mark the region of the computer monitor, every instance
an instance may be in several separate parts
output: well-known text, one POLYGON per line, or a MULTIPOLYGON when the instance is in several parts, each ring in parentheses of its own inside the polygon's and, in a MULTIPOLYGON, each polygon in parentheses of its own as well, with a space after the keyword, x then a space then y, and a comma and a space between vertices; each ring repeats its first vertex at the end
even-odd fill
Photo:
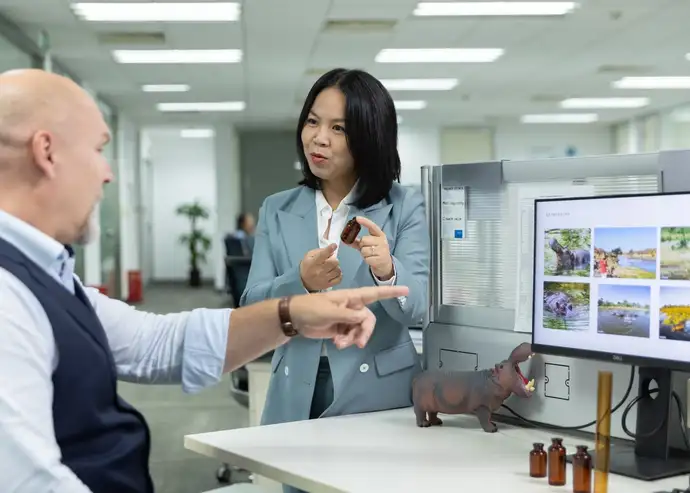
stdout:
POLYGON ((678 430, 678 423, 669 423, 672 400, 671 370, 690 371, 690 192, 682 193, 544 199, 535 201, 533 319, 532 338, 533 350, 537 353, 603 360, 638 366, 639 378, 636 437, 634 448, 611 447, 610 472, 646 480, 652 480, 690 473, 690 461, 683 456, 677 458, 669 446, 669 430, 678 430), (649 393, 654 381, 659 391, 654 395, 649 393))

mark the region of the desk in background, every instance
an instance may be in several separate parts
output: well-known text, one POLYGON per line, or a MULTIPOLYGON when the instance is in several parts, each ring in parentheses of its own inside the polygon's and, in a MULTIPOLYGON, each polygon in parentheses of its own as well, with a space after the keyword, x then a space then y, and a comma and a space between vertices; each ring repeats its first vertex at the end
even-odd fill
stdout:
MULTIPOLYGON (((516 427, 499 423, 499 432, 489 435, 480 429, 475 416, 444 416, 443 427, 420 428, 416 426, 412 408, 397 410, 239 429, 185 436, 185 447, 198 453, 237 465, 278 482, 283 482, 313 493, 392 493, 429 491, 435 493, 455 493, 462 491, 477 493, 496 493, 508 491, 512 493, 571 492, 571 467, 568 463, 568 483, 563 487, 550 487, 545 479, 529 478, 528 455, 534 441, 549 443, 554 432, 516 427)), ((645 482, 609 474, 609 493, 649 493, 687 487, 688 478, 680 477, 653 482, 645 482)), ((569 451, 574 451, 578 444, 593 446, 592 441, 558 433, 569 451)))

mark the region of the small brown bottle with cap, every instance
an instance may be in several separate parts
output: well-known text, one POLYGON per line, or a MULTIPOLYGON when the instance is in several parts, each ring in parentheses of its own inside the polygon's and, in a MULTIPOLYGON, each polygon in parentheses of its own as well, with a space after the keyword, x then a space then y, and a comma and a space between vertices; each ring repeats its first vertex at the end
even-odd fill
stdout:
POLYGON ((576 454, 573 457, 572 463, 573 469, 573 493, 591 493, 592 473, 592 458, 588 451, 588 447, 583 445, 578 445, 576 454))
POLYGON ((547 476, 547 454, 544 448, 544 443, 533 443, 533 449, 530 453, 529 459, 530 469, 530 477, 543 478, 547 476))
POLYGON ((548 450, 548 481, 549 485, 558 486, 563 486, 566 482, 566 449, 562 443, 562 438, 552 438, 552 443, 548 450))

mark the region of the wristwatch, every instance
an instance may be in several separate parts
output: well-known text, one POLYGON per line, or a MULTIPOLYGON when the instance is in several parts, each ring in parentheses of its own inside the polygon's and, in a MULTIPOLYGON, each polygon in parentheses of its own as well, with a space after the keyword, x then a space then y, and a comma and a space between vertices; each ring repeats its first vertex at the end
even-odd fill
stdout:
POLYGON ((285 336, 289 337, 293 337, 298 335, 298 331, 294 327, 291 320, 289 307, 291 296, 285 296, 287 297, 282 297, 279 301, 278 307, 279 317, 281 328, 285 336))

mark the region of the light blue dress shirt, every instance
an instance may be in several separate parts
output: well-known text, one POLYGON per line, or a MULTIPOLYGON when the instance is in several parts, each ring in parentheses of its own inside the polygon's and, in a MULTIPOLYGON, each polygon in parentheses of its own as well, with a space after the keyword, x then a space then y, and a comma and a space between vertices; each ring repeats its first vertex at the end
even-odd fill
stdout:
MULTIPOLYGON (((5 269, 0 268, 0 476, 0 490, 15 493, 88 493, 89 489, 62 463, 53 428, 52 407, 53 396, 52 375, 59 362, 51 325, 40 303, 28 288, 5 269)), ((166 315, 160 315, 139 311, 127 304, 104 296, 97 289, 85 287, 85 292, 105 330, 120 380, 150 384, 181 383, 184 391, 191 393, 220 382, 224 366, 231 310, 196 309, 188 312, 166 315)), ((24 222, 0 210, 0 237, 16 247, 74 294, 74 282, 82 283, 74 273, 74 262, 63 245, 24 222)))

